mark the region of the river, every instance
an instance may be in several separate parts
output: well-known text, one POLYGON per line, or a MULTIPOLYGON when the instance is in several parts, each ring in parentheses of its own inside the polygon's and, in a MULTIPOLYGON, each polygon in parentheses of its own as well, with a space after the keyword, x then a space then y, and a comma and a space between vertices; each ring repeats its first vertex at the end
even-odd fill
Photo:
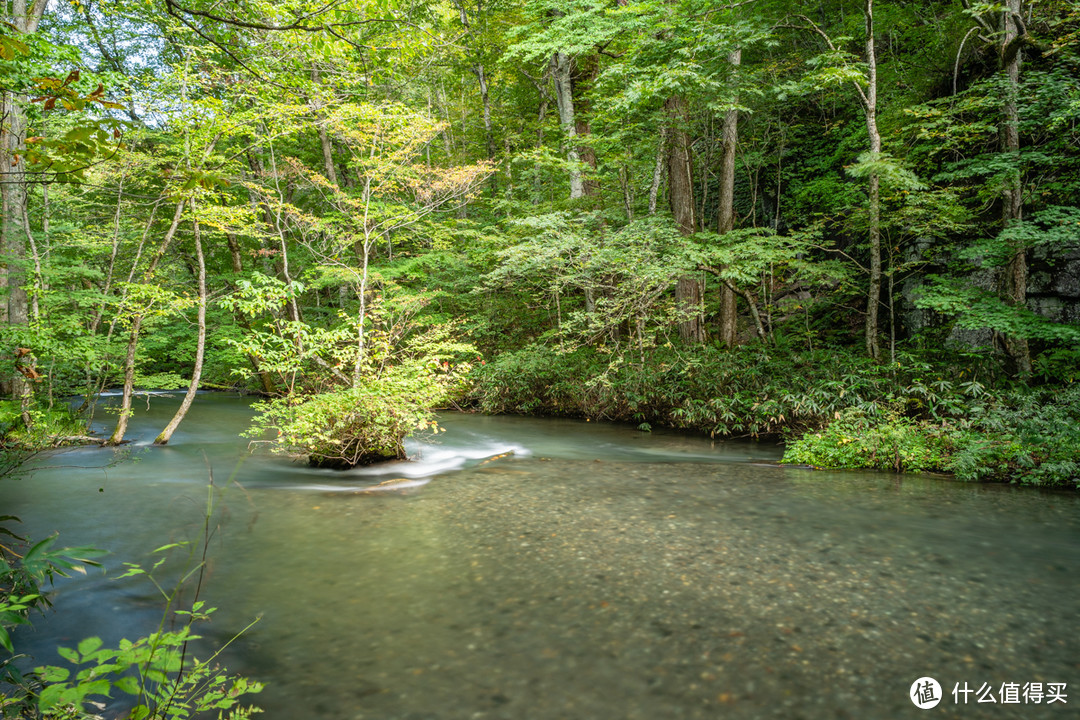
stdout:
MULTIPOLYGON (((221 655, 228 668, 268 683, 253 699, 267 720, 303 719, 350 720, 777 718, 907 718, 921 715, 909 696, 913 680, 928 675, 941 683, 940 717, 1051 718, 1074 716, 1080 695, 1080 496, 1018 488, 970 485, 924 476, 814 471, 776 466, 780 448, 580 421, 449 414, 440 419, 446 432, 411 443, 417 461, 347 472, 320 470, 249 450, 239 435, 252 414, 246 400, 228 395, 202 394, 168 447, 148 446, 180 401, 175 394, 139 399, 125 450, 77 449, 39 459, 33 475, 0 482, 0 513, 21 516, 24 532, 38 538, 60 530, 62 544, 108 548, 107 571, 57 581, 53 611, 15 638, 41 662, 58 662, 53 648, 96 634, 111 643, 151 632, 161 618, 161 598, 144 578, 114 579, 129 561, 150 566, 156 546, 201 537, 211 469, 216 503, 203 598, 219 609, 201 631, 209 644, 222 644, 255 618, 260 620, 221 655), (1064 703, 1002 702, 1029 683, 1066 683, 1064 703)), ((165 582, 182 571, 178 556, 160 570, 165 582)))

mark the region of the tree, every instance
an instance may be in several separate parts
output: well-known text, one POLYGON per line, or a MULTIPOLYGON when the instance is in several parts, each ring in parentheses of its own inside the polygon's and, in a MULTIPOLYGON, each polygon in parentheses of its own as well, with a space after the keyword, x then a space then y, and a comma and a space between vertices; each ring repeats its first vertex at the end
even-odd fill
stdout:
MULTIPOLYGON (((840 62, 837 66, 818 61, 819 71, 812 75, 812 86, 823 89, 839 82, 851 82, 861 102, 870 147, 864 159, 873 162, 880 157, 882 150, 881 136, 877 126, 878 103, 877 70, 877 55, 875 47, 873 12, 873 0, 864 0, 863 11, 865 23, 865 74, 853 67, 849 59, 838 48, 831 37, 806 15, 800 17, 826 42, 832 56, 831 62, 840 62)), ((882 271, 881 258, 881 223, 880 178, 875 169, 867 174, 869 262, 869 286, 867 294, 864 339, 868 355, 875 360, 881 359, 879 316, 881 301, 882 271)))
MULTIPOLYGON (((732 107, 724 112, 722 132, 722 155, 720 171, 717 216, 717 234, 722 236, 734 229, 734 197, 736 154, 738 141, 738 108, 732 107)), ((721 290, 719 340, 730 347, 736 345, 737 329, 737 314, 735 289, 725 284, 721 290)), ((742 48, 736 48, 729 53, 728 60, 733 68, 737 68, 741 63, 742 48)), ((733 104, 739 103, 737 94, 733 104)), ((752 305, 750 310, 757 310, 752 305)))
MULTIPOLYGON (((27 242, 31 240, 27 214, 28 192, 26 172, 27 106, 30 101, 27 87, 8 87, 5 80, 5 87, 0 88, 0 191, 0 252, 6 259, 4 282, 8 292, 4 320, 16 330, 29 324, 28 298, 26 291, 26 272, 27 242)), ((5 59, 12 60, 16 54, 25 52, 27 37, 36 33, 48 5, 48 0, 14 0, 4 8, 10 8, 8 15, 0 15, 0 20, 15 34, 4 43, 5 59)), ((14 373, 11 382, 11 393, 23 403, 23 420, 28 426, 31 422, 28 411, 32 390, 29 381, 19 373, 14 373)))

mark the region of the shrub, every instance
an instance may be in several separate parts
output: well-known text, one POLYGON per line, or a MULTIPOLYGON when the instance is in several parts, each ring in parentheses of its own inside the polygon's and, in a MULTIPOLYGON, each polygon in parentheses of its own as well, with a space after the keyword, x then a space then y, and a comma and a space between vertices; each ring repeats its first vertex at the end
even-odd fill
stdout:
POLYGON ((996 378, 971 356, 927 358, 901 354, 896 364, 880 365, 854 351, 828 347, 812 351, 782 346, 749 345, 731 350, 706 346, 692 348, 660 347, 638 352, 581 347, 566 351, 537 344, 499 356, 474 372, 473 401, 485 412, 581 416, 702 431, 721 436, 783 436, 791 438, 784 461, 822 467, 951 472, 963 480, 989 480, 1051 486, 1080 486, 1080 386, 1049 386, 1045 389, 1006 392, 994 388, 996 378))
POLYGON ((857 409, 849 409, 820 432, 808 432, 788 445, 783 458, 786 463, 808 464, 826 468, 865 468, 898 472, 942 471, 948 466, 949 440, 939 427, 889 412, 879 417, 870 417, 857 409))
POLYGON ((722 436, 771 436, 822 429, 848 409, 857 409, 870 418, 890 411, 917 418, 940 419, 969 406, 986 391, 974 378, 952 380, 953 371, 909 356, 900 365, 882 366, 855 352, 830 347, 813 351, 757 344, 732 349, 704 346, 693 348, 659 347, 635 357, 633 353, 618 354, 592 348, 579 348, 566 352, 538 345, 502 355, 473 373, 477 384, 472 397, 484 412, 499 412, 574 415, 657 424, 703 431, 722 436))
POLYGON ((1053 487, 1080 487, 1080 386, 1059 390, 1029 390, 995 397, 988 403, 970 406, 973 411, 936 422, 917 420, 889 414, 873 418, 855 413, 844 413, 820 432, 808 433, 792 441, 785 451, 784 462, 807 464, 828 468, 869 468, 908 471, 934 470, 954 473, 958 479, 970 481, 992 481, 1053 487))
POLYGON ((303 456, 314 466, 344 468, 386 460, 405 457, 404 439, 415 430, 438 429, 433 417, 433 408, 445 406, 463 392, 462 375, 452 372, 448 364, 434 368, 416 363, 408 363, 391 368, 381 376, 367 380, 362 386, 308 396, 295 395, 257 404, 258 414, 247 436, 259 437, 270 431, 276 433, 276 438, 270 441, 275 452, 303 456))

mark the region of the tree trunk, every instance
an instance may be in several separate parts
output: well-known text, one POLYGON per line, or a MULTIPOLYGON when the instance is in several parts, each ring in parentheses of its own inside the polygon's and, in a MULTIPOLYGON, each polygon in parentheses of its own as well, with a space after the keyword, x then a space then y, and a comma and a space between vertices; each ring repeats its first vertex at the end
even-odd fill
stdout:
POLYGON ((194 399, 199 386, 205 353, 206 337, 206 311, 207 299, 206 268, 199 223, 193 199, 190 206, 193 217, 193 230, 198 270, 198 300, 197 323, 198 330, 196 356, 189 386, 181 405, 169 423, 154 441, 154 445, 163 445, 169 442, 173 434, 186 415, 194 399))
MULTIPOLYGON (((26 238, 23 226, 27 202, 27 191, 23 153, 26 134, 25 114, 14 93, 4 92, 0 118, 0 165, 4 172, 4 182, 0 183, 0 213, 0 249, 5 265, 5 283, 7 287, 6 320, 16 342, 26 342, 19 336, 27 328, 29 319, 28 300, 25 288, 26 278, 26 238)), ((10 390, 13 398, 22 400, 25 405, 31 391, 30 385, 22 374, 16 373, 11 376, 10 390)))
MULTIPOLYGON (((25 266, 27 231, 24 227, 27 211, 28 196, 24 153, 27 128, 26 115, 22 103, 29 100, 4 87, 0 92, 0 166, 3 172, 3 181, 0 185, 0 254, 5 260, 3 279, 8 291, 5 319, 10 326, 27 327, 29 318, 27 296, 25 289, 26 270, 25 266)), ((10 12, 0 13, 0 20, 17 34, 29 35, 36 32, 48 4, 47 0, 13 0, 0 6, 5 10, 10 6, 10 12)), ((30 421, 29 406, 32 390, 31 384, 20 373, 14 373, 9 386, 13 397, 21 401, 23 423, 29 427, 30 421)))
MULTIPOLYGON (((114 446, 123 442, 131 413, 131 403, 134 379, 135 356, 141 324, 143 317, 142 313, 136 313, 132 319, 124 365, 124 382, 121 406, 116 427, 105 445, 114 446)), ((144 275, 144 283, 151 280, 158 264, 168 248, 178 228, 186 201, 182 200, 176 206, 173 219, 159 249, 152 258, 144 275)))
MULTIPOLYGON (((736 152, 738 136, 738 112, 734 107, 725 112, 722 130, 722 139, 723 143, 719 184, 717 231, 718 235, 723 235, 734 230, 734 185, 736 152)), ((724 283, 721 288, 720 307, 719 340, 732 348, 737 342, 737 309, 735 288, 729 283, 724 283)), ((736 49, 729 54, 728 60, 733 69, 741 64, 741 49, 736 49)), ((737 105, 738 97, 737 93, 732 101, 737 105)))
MULTIPOLYGON (((674 95, 664 103, 669 117, 669 151, 667 159, 669 190, 669 202, 676 225, 683 236, 693 235, 697 229, 693 188, 692 152, 690 140, 684 126, 687 119, 687 107, 684 99, 674 95)), ((704 331, 701 315, 702 288, 700 280, 691 274, 679 278, 676 285, 676 306, 682 317, 679 322, 679 334, 684 341, 694 343, 704 342, 704 331)))
MULTIPOLYGON (((485 130, 485 142, 488 161, 495 162, 495 146, 491 115, 491 108, 488 85, 483 64, 478 62, 473 69, 478 81, 483 106, 482 117, 485 130)), ((498 186, 497 173, 491 173, 491 188, 493 197, 498 195, 498 186)))
POLYGON ((292 282, 289 270, 286 237, 281 207, 286 204, 286 199, 281 189, 280 178, 276 164, 276 155, 272 143, 270 143, 271 172, 273 176, 275 189, 278 196, 278 205, 273 210, 273 227, 279 239, 279 251, 278 260, 280 264, 280 272, 282 279, 290 288, 286 305, 286 310, 290 320, 296 322, 300 322, 302 318, 296 298, 296 294, 292 290, 292 282))
MULTIPOLYGON (((236 235, 232 233, 226 233, 226 240, 230 255, 232 272, 238 276, 243 272, 242 256, 236 235)), ((257 358, 254 354, 249 354, 248 359, 260 381, 264 393, 271 395, 275 393, 276 389, 270 374, 261 368, 257 358)), ((250 319, 242 312, 235 312, 235 319, 238 325, 249 333, 251 329, 250 319)))
MULTIPOLYGON (((549 96, 538 83, 537 85, 538 92, 540 95, 540 101, 538 109, 537 128, 537 142, 536 147, 539 151, 544 145, 544 128, 549 102, 549 96)), ((534 168, 533 173, 533 192, 532 205, 538 205, 543 201, 542 183, 542 179, 540 171, 534 168)))
POLYGON ((569 56, 560 52, 554 54, 551 64, 556 93, 556 99, 570 170, 570 199, 578 199, 584 195, 584 187, 576 141, 577 133, 571 81, 572 62, 569 56))
POLYGON ((320 112, 322 108, 322 102, 318 96, 320 80, 320 73, 317 67, 312 66, 311 79, 315 86, 311 100, 312 107, 315 115, 317 129, 323 156, 324 168, 327 179, 332 185, 337 186, 338 182, 337 174, 333 156, 333 147, 326 126, 324 114, 320 112))
MULTIPOLYGON (((1002 197, 1002 224, 1007 226, 1022 219, 1022 181, 1018 164, 1020 147, 1018 127, 1019 117, 1017 102, 1022 57, 1018 42, 1023 29, 1018 20, 1021 16, 1021 0, 1008 0, 1006 10, 1003 14, 1004 32, 1002 57, 1006 79, 1006 95, 1000 132, 1002 148, 1018 166, 1011 173, 1002 197)), ((1026 304, 1027 274, 1026 247, 1019 241, 1014 247, 1010 248, 1011 257, 1004 271, 1003 285, 1005 298, 1011 304, 1023 309, 1026 304)), ((1021 374, 1030 374, 1032 370, 1030 350, 1026 337, 1008 336, 1006 340, 1006 349, 1021 374)))
MULTIPOLYGON (((595 80, 600 70, 596 55, 584 59, 580 58, 573 64, 576 70, 571 76, 571 89, 576 137, 580 139, 586 138, 592 133, 588 118, 590 111, 589 103, 586 97, 587 86, 595 80)), ((583 181, 583 195, 588 196, 598 195, 600 188, 599 182, 595 178, 595 172, 598 166, 597 155, 590 145, 579 145, 577 149, 579 158, 594 171, 593 176, 583 181)))
MULTIPOLYGON (((869 177, 868 199, 870 258, 870 274, 865 329, 866 351, 875 360, 879 360, 881 355, 880 346, 879 311, 882 279, 880 217, 880 178, 876 172, 872 172, 869 177)), ((865 97, 865 114, 872 159, 877 160, 881 152, 881 138, 876 124, 877 83, 876 55, 874 41, 873 0, 866 0, 865 9, 866 37, 866 61, 868 69, 868 82, 865 97)))
POLYGON ((649 198, 648 213, 650 216, 655 215, 657 210, 659 190, 663 176, 667 149, 666 150, 667 138, 667 128, 665 127, 660 129, 660 134, 652 180, 649 192, 649 198))
POLYGON ((633 199, 630 186, 630 173, 627 163, 622 163, 619 169, 619 183, 622 194, 627 221, 632 223, 633 219, 633 199))

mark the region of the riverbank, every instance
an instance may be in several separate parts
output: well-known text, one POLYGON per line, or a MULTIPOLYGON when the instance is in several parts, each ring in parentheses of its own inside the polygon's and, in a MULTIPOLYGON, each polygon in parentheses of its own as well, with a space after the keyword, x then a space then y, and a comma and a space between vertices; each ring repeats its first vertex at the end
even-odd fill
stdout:
POLYGON ((988 481, 1049 487, 1080 489, 1080 388, 1070 385, 1012 387, 975 354, 935 360, 912 355, 901 355, 895 364, 877 364, 860 355, 832 348, 813 351, 761 346, 731 350, 706 347, 695 349, 658 348, 641 353, 614 354, 583 347, 567 352, 537 345, 503 354, 475 370, 474 404, 484 412, 577 417, 632 422, 647 430, 654 425, 703 432, 716 437, 772 437, 786 440, 785 462, 832 469, 863 468, 900 472, 943 472, 966 481, 988 481))

